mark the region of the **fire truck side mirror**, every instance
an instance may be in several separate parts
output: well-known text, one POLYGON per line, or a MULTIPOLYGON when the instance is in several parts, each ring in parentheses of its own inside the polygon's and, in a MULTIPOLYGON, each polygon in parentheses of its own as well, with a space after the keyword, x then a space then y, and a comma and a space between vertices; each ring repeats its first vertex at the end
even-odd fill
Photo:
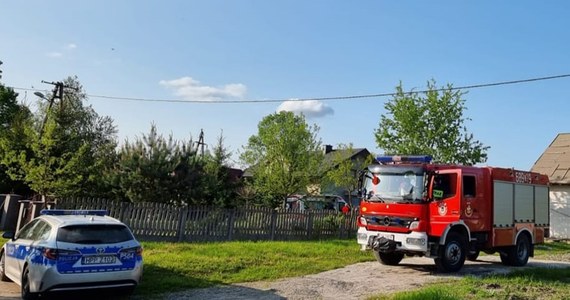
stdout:
POLYGON ((432 171, 432 172, 428 173, 427 188, 427 201, 439 200, 443 199, 444 194, 442 190, 439 187, 436 179, 437 173, 432 171))
POLYGON ((379 176, 378 178, 374 173, 372 180, 373 185, 378 185, 380 182, 379 176))

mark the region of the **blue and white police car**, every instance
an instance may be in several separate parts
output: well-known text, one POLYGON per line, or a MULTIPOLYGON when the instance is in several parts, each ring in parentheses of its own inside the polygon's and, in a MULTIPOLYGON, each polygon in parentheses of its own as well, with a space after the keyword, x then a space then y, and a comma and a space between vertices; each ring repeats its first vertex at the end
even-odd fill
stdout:
POLYGON ((3 237, 9 239, 0 250, 0 278, 4 281, 12 281, 20 285, 23 299, 33 299, 44 293, 76 290, 99 289, 118 289, 126 294, 131 293, 141 280, 143 271, 142 247, 127 226, 118 220, 106 215, 106 210, 43 210, 40 216, 31 221, 15 234, 10 232, 4 232, 3 237))

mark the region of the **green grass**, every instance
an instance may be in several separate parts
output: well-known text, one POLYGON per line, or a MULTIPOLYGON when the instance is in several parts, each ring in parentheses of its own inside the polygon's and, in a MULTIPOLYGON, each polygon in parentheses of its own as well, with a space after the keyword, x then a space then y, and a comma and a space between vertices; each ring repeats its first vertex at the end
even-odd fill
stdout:
MULTIPOLYGON (((135 294, 143 296, 194 288, 208 287, 217 284, 227 284, 252 281, 269 280, 312 274, 341 267, 355 263, 375 260, 370 252, 361 252, 355 240, 341 240, 286 242, 268 242, 175 243, 143 242, 144 252, 144 272, 143 279, 135 294)), ((541 299, 569 299, 570 289, 566 287, 570 281, 570 269, 530 269, 503 276, 496 276, 481 278, 467 277, 454 281, 432 284, 421 289, 388 295, 381 295, 370 299, 541 299)), ((535 248, 535 258, 570 261, 570 244, 566 242, 548 242, 535 248)))
POLYGON ((513 272, 507 275, 495 275, 482 278, 472 277, 466 277, 462 279, 432 284, 424 288, 412 291, 401 292, 388 295, 381 295, 369 298, 369 300, 408 300, 441 299, 553 299, 569 299, 570 291, 570 268, 562 269, 555 269, 533 268, 513 272))
MULTIPOLYGON (((570 268, 560 269, 532 268, 515 271, 506 275, 497 275, 480 278, 470 276, 461 279, 432 284, 416 290, 395 293, 387 295, 380 295, 368 298, 372 300, 392 300, 459 299, 570 299, 570 268)), ((564 241, 558 242, 549 241, 544 244, 535 246, 535 259, 570 261, 570 244, 564 241)))
POLYGON ((548 241, 544 244, 536 245, 535 248, 535 258, 539 259, 554 260, 570 261, 570 244, 566 241, 548 241))
POLYGON ((374 259, 370 252, 361 252, 358 246, 354 240, 328 240, 330 241, 288 242, 232 242, 210 243, 155 243, 147 242, 143 243, 144 251, 144 273, 142 282, 135 294, 146 295, 192 288, 208 287, 212 285, 264 280, 271 280, 317 273, 359 262, 369 261, 374 259))

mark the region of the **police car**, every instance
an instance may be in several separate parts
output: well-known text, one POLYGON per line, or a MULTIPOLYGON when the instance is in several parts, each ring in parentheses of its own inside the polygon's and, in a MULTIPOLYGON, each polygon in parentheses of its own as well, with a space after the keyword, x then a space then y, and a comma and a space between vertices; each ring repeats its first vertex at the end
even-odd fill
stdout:
POLYGON ((13 281, 21 286, 22 299, 33 299, 38 297, 40 293, 90 289, 119 289, 125 293, 131 293, 141 280, 143 269, 142 246, 134 237, 129 228, 118 220, 108 216, 104 210, 42 210, 41 215, 24 226, 17 234, 5 232, 2 237, 9 239, 2 248, 0 255, 0 278, 4 281, 13 281))

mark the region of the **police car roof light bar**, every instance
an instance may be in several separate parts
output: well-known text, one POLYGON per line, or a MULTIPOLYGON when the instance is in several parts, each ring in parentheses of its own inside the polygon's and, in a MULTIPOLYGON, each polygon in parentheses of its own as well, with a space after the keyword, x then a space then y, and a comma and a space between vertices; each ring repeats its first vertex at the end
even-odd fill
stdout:
POLYGON ((380 163, 406 163, 404 162, 411 163, 429 163, 432 161, 432 157, 429 155, 412 155, 410 156, 379 156, 375 159, 380 163))
POLYGON ((40 211, 41 216, 42 215, 50 215, 54 216, 71 215, 85 215, 104 216, 108 215, 108 211, 106 210, 74 210, 52 209, 44 209, 40 211))

